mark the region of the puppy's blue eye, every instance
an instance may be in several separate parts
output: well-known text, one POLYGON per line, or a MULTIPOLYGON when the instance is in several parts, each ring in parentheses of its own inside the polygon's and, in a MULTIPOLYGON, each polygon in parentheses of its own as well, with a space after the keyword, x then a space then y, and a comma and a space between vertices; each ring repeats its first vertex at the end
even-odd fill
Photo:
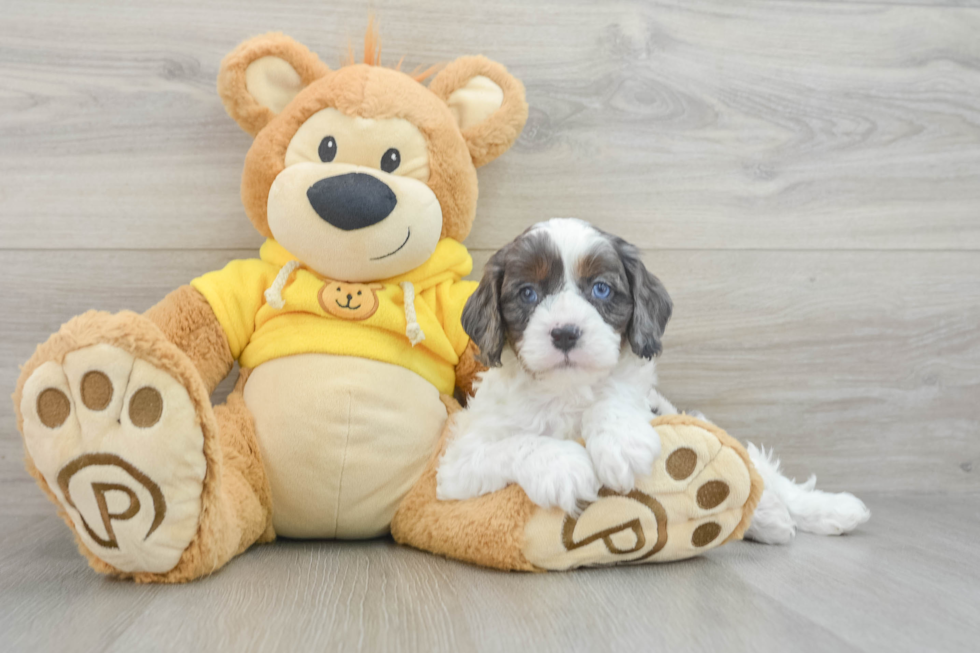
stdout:
POLYGON ((533 303, 537 301, 537 293, 533 288, 529 287, 524 287, 520 289, 519 294, 522 300, 528 303, 533 303))
POLYGON ((603 282, 596 282, 592 288, 592 296, 597 299, 602 300, 608 299, 610 296, 612 291, 610 286, 603 282))

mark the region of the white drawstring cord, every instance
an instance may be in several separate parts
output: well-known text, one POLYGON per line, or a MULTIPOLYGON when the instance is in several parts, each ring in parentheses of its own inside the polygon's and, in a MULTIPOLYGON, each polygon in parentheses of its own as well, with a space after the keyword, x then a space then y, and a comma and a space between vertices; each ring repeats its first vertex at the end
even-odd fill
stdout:
POLYGON ((413 347, 425 340, 425 335, 418 322, 414 303, 415 297, 414 285, 408 281, 400 283, 404 297, 404 308, 407 326, 406 327, 406 335, 413 347))
MULTIPOLYGON (((417 320, 414 285, 410 282, 400 282, 404 298, 404 308, 406 320, 406 335, 413 347, 425 340, 425 335, 417 320)), ((281 267, 272 285, 264 292, 266 302, 273 308, 279 310, 283 308, 285 304, 282 292, 290 276, 302 264, 297 260, 291 260, 281 267)))
POLYGON ((273 308, 278 310, 283 308, 285 303, 282 296, 282 292, 292 272, 301 266, 300 260, 291 260, 284 265, 279 271, 272 285, 265 291, 264 295, 267 303, 273 308))

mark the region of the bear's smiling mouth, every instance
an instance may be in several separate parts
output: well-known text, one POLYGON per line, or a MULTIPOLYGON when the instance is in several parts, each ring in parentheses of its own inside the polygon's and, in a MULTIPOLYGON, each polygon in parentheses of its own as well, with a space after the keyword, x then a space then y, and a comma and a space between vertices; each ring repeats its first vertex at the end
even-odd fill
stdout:
POLYGON ((359 309, 362 305, 355 306, 351 306, 350 304, 350 300, 349 299, 347 305, 342 305, 339 301, 335 300, 335 302, 340 308, 344 309, 355 310, 359 309))
POLYGON ((371 258, 370 260, 374 261, 383 259, 391 256, 395 254, 403 248, 407 243, 411 235, 411 231, 409 226, 406 237, 402 244, 397 248, 387 254, 377 257, 371 258))

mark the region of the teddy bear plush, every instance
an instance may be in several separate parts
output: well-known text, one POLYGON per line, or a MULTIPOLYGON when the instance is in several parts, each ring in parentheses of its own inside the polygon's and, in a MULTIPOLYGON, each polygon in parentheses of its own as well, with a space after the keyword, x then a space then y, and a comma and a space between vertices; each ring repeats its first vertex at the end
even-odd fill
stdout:
POLYGON ((741 447, 713 426, 685 417, 661 418, 663 454, 654 471, 627 496, 607 492, 577 518, 532 506, 518 486, 464 503, 435 501, 435 466, 455 411, 481 369, 460 320, 463 306, 477 284, 464 280, 473 267, 463 241, 476 217, 477 170, 513 145, 528 117, 523 87, 504 67, 481 56, 462 57, 445 66, 430 80, 379 65, 380 47, 369 27, 364 60, 331 70, 305 47, 280 33, 251 38, 229 54, 221 65, 217 89, 230 116, 255 139, 246 156, 240 192, 247 216, 266 240, 256 259, 236 260, 175 290, 144 314, 88 312, 71 320, 39 348, 24 367, 13 399, 24 438, 27 468, 61 513, 94 569, 143 582, 182 582, 212 573, 249 546, 282 536, 296 538, 368 538, 390 533, 401 543, 501 569, 563 569, 584 565, 684 558, 742 535, 762 487, 741 447), (226 402, 213 407, 208 397, 238 361, 241 375, 226 402))

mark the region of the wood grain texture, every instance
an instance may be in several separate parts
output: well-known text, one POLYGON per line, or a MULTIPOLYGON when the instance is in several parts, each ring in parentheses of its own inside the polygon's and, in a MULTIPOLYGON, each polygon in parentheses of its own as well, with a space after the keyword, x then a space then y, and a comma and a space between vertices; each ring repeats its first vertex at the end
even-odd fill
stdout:
POLYGON ((478 50, 505 63, 526 83, 531 111, 529 125, 514 151, 482 170, 480 217, 469 243, 476 248, 496 248, 533 221, 556 215, 577 215, 600 223, 645 247, 844 249, 977 249, 980 241, 980 8, 831 2, 737 3, 717 1, 489 2, 440 0, 326 3, 245 1, 168 3, 48 0, 5 4, 0 30, 0 212, 4 248, 242 248, 259 241, 243 218, 236 189, 248 138, 225 116, 213 86, 219 61, 240 39, 277 28, 310 45, 336 66, 350 38, 359 38, 370 6, 382 19, 388 62, 407 54, 406 65, 443 61, 478 50))
POLYGON ((540 575, 487 571, 397 546, 387 540, 360 542, 282 542, 253 549, 207 580, 177 587, 142 586, 110 581, 91 572, 75 551, 67 530, 52 516, 0 516, 0 630, 5 650, 109 651, 156 650, 254 651, 277 650, 430 652, 533 650, 540 653, 601 650, 708 651, 972 651, 979 636, 980 566, 972 553, 980 536, 980 494, 955 501, 941 495, 905 496, 866 496, 875 517, 866 528, 847 538, 824 538, 802 535, 786 548, 736 543, 682 563, 540 575))
POLYGON ((250 551, 210 579, 180 587, 140 587, 101 578, 88 569, 64 527, 26 473, 9 401, 0 401, 0 649, 13 651, 168 650, 518 651, 633 650, 706 651, 972 651, 980 635, 980 572, 975 553, 980 533, 980 69, 980 3, 955 0, 804 0, 732 2, 721 0, 417 0, 284 1, 0 0, 0 388, 11 393, 20 365, 59 324, 88 308, 143 311, 175 287, 234 258, 253 256, 261 241, 243 215, 237 189, 249 138, 225 115, 214 88, 219 61, 241 39, 273 29, 295 36, 335 67, 374 9, 381 21, 386 63, 406 54, 407 68, 480 52, 507 65, 526 85, 532 113, 515 149, 480 171, 480 215, 469 240, 478 272, 491 253, 537 219, 576 214, 637 243, 676 301, 660 367, 661 387, 680 407, 700 410, 739 438, 775 446, 791 475, 818 474, 823 488, 854 491, 869 503, 874 518, 853 536, 839 539, 801 536, 788 548, 737 544, 679 564, 540 576, 489 572, 399 547, 389 542, 282 542, 250 551))

